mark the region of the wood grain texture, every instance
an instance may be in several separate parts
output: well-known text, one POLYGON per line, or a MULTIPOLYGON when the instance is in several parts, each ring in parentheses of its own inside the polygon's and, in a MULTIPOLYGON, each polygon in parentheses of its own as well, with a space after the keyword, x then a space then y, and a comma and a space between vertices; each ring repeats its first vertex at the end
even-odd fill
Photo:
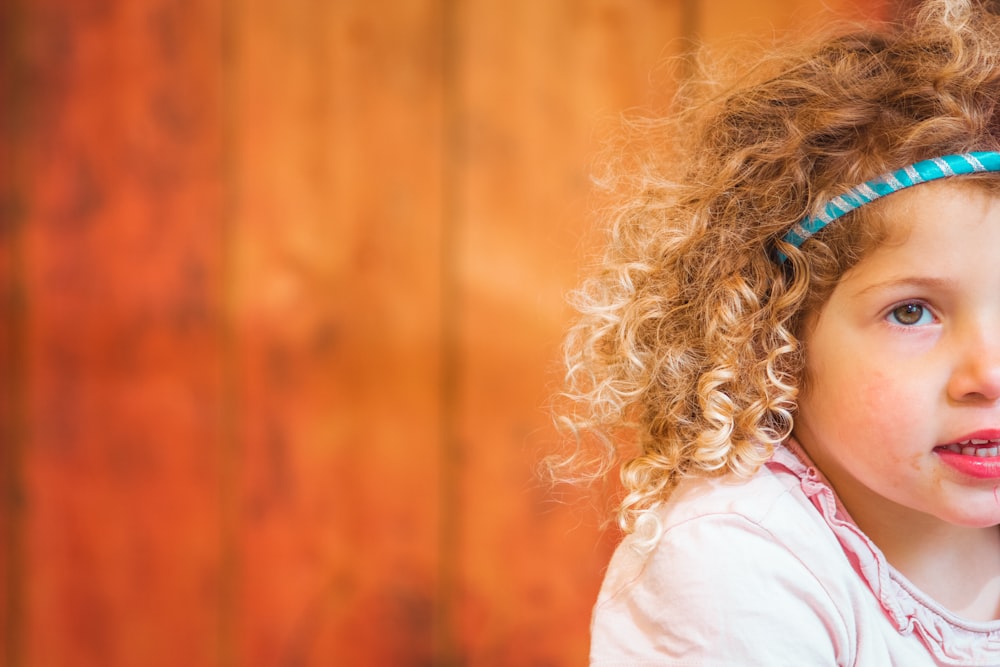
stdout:
POLYGON ((597 536, 596 521, 576 508, 555 503, 532 477, 539 452, 556 441, 545 406, 555 375, 559 340, 568 316, 563 294, 576 280, 584 229, 591 223, 590 159, 599 148, 597 129, 617 118, 617 112, 651 102, 649 74, 663 59, 678 54, 681 20, 679 3, 592 0, 537 3, 499 3, 484 1, 463 3, 458 15, 462 42, 459 53, 463 127, 458 214, 460 384, 457 414, 461 444, 458 549, 458 630, 463 665, 585 664, 590 610, 614 535, 597 536))
POLYGON ((23 626, 23 507, 22 454, 24 446, 24 395, 25 378, 24 357, 25 333, 23 270, 24 148, 22 141, 24 117, 23 91, 25 84, 20 65, 20 13, 13 3, 1 3, 0 8, 0 91, 7 93, 0 121, 0 452, 0 667, 21 663, 23 626))
POLYGON ((245 437, 240 547, 242 570, 239 664, 430 664, 439 539, 440 396, 442 173, 441 5, 423 0, 385 3, 240 2, 236 75, 239 190, 234 316, 239 336, 241 429, 245 437))
POLYGON ((908 0, 829 0, 825 2, 815 2, 799 0, 760 0, 749 6, 738 0, 714 0, 708 2, 704 1, 698 3, 695 34, 709 44, 737 40, 754 40, 789 37, 804 32, 815 32, 832 23, 844 23, 880 19, 904 8, 898 5, 908 0))
POLYGON ((24 486, 23 654, 18 665, 132 665, 203 664, 214 657, 218 622, 219 535, 217 430, 219 393, 217 330, 219 314, 219 126, 216 47, 220 16, 209 3, 69 3, 47 2, 23 3, 23 62, 31 88, 26 91, 27 123, 21 130, 24 180, 23 276, 27 298, 24 320, 25 409, 24 486))

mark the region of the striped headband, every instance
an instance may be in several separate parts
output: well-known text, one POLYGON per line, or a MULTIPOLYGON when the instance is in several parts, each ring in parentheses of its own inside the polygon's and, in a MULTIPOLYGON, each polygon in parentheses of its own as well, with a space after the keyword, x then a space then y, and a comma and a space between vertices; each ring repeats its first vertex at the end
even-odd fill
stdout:
MULTIPOLYGON (((865 204, 907 187, 951 176, 982 172, 1000 172, 1000 152, 972 152, 938 157, 916 163, 894 172, 887 173, 853 188, 829 201, 818 215, 810 217, 794 226, 781 240, 798 248, 808 239, 830 223, 865 204)), ((788 256, 779 251, 774 251, 778 263, 784 263, 788 256)))

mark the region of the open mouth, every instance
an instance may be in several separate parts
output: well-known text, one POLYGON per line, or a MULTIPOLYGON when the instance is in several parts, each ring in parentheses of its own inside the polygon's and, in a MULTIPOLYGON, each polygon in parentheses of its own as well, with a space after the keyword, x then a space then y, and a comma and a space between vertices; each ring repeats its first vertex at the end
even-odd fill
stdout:
MULTIPOLYGON (((935 450, 941 462, 967 478, 989 481, 995 485, 1000 477, 1000 439, 972 438, 936 447, 935 450)), ((996 434, 991 432, 991 436, 996 434)))
POLYGON ((993 440, 972 439, 941 446, 939 449, 947 450, 957 454, 986 458, 989 457, 996 457, 1000 452, 1000 440, 993 440))

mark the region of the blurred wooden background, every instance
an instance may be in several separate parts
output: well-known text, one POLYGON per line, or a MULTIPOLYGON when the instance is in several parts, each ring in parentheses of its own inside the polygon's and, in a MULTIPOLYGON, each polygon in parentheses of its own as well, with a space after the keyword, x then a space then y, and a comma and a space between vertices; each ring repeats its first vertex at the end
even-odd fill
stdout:
POLYGON ((816 0, 1 0, 0 66, 0 443, 2 450, 0 528, 0 667, 407 665, 583 665, 590 607, 616 534, 601 531, 593 508, 558 504, 531 475, 538 456, 554 439, 544 402, 559 374, 557 348, 569 313, 562 303, 589 248, 589 171, 602 126, 620 110, 666 101, 672 84, 660 63, 687 48, 682 38, 767 35, 828 17, 888 16, 899 1, 816 0))

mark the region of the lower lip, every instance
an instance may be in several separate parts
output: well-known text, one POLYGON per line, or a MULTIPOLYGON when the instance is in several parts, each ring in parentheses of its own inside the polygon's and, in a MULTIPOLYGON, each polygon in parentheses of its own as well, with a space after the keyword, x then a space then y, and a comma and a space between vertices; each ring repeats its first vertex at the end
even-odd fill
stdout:
POLYGON ((1000 456, 994 457, 982 457, 960 454, 947 449, 938 449, 937 452, 942 462, 961 473, 970 477, 981 479, 1000 479, 1000 456))

